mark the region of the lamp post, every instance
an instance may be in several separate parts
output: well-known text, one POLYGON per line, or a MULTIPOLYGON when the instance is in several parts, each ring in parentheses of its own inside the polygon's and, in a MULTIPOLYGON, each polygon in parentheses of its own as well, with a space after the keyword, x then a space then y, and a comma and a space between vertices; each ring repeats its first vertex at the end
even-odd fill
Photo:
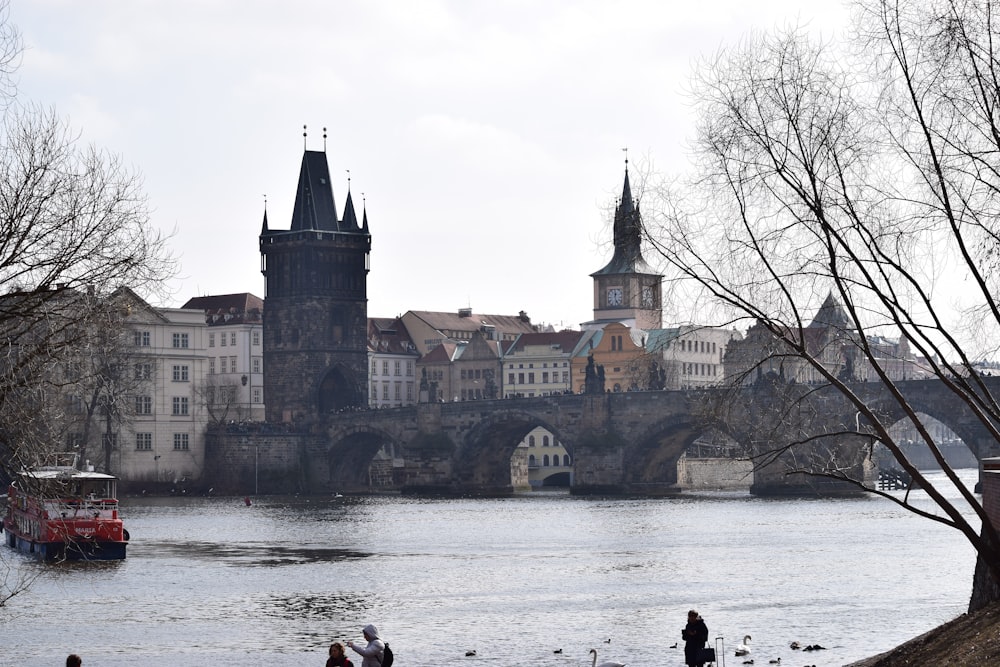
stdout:
POLYGON ((258 460, 259 456, 258 445, 255 444, 255 491, 254 495, 256 496, 259 495, 258 490, 258 460))

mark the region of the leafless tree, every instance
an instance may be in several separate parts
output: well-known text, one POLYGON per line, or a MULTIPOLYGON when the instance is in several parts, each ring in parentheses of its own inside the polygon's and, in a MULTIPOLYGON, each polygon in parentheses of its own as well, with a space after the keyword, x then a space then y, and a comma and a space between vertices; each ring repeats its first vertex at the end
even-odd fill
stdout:
MULTIPOLYGON (((46 452, 63 449, 70 420, 65 401, 65 373, 81 350, 92 344, 87 337, 107 324, 106 298, 122 287, 155 294, 176 269, 166 246, 166 238, 151 225, 140 176, 124 166, 121 158, 84 144, 57 113, 17 99, 14 75, 23 49, 18 30, 9 21, 6 1, 0 4, 0 470, 8 474, 39 459, 46 452)), ((19 588, 0 589, 0 604, 19 588)))
MULTIPOLYGON (((900 336, 929 373, 953 394, 994 438, 999 439, 1000 406, 973 366, 973 360, 990 351, 977 347, 981 341, 995 341, 1000 322, 996 265, 1000 254, 1000 58, 995 4, 984 0, 857 0, 853 32, 843 43, 819 44, 797 29, 751 36, 699 66, 692 92, 701 118, 695 145, 695 176, 682 187, 663 187, 658 222, 649 235, 675 277, 709 294, 727 322, 741 319, 776 342, 770 355, 774 378, 796 364, 849 402, 857 412, 856 424, 837 435, 880 440, 941 511, 924 512, 906 496, 886 495, 906 508, 959 530, 980 555, 977 578, 972 609, 994 599, 1000 575, 1000 540, 974 493, 963 486, 910 404, 887 360, 871 342, 879 336, 900 336), (862 366, 870 381, 879 382, 961 494, 960 502, 951 501, 908 460, 878 411, 859 396, 852 381, 862 366), (844 306, 843 335, 817 345, 806 326, 829 292, 844 306), (947 290, 949 278, 961 279, 961 302, 970 308, 959 316, 953 311, 958 298, 947 290), (965 326, 973 314, 981 338, 971 339, 965 326)), ((863 484, 828 461, 820 473, 863 484)))
POLYGON ((216 375, 207 375, 205 380, 194 389, 196 399, 202 404, 213 424, 224 424, 230 421, 243 421, 250 417, 247 407, 240 400, 239 384, 232 380, 222 380, 216 375))

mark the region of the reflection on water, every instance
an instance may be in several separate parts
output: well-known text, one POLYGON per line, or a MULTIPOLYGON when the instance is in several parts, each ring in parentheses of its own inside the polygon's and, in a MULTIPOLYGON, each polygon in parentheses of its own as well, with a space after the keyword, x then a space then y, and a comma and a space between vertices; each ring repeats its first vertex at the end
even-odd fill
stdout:
POLYGON ((724 636, 730 647, 745 634, 753 635, 755 663, 802 664, 803 656, 789 652, 790 641, 827 646, 827 651, 810 654, 807 663, 830 667, 881 652, 965 611, 975 556, 957 532, 905 512, 884 499, 812 500, 756 499, 743 494, 700 493, 671 498, 613 500, 550 494, 496 500, 391 498, 260 498, 247 508, 240 498, 129 498, 122 507, 132 538, 127 561, 42 566, 7 549, 2 556, 14 574, 39 573, 30 591, 0 608, 6 639, 0 665, 37 666, 59 664, 71 649, 84 656, 84 664, 110 666, 165 663, 176 667, 323 664, 329 642, 360 638, 360 628, 373 621, 393 646, 401 665, 508 666, 517 662, 556 667, 590 665, 589 648, 598 647, 602 657, 637 665, 681 665, 683 655, 674 648, 688 608, 699 608, 713 636, 724 636))
POLYGON ((144 555, 149 558, 173 558, 204 559, 230 566, 245 567, 270 567, 319 562, 327 562, 370 557, 372 553, 343 548, 304 547, 270 544, 266 543, 222 544, 206 542, 191 541, 182 543, 172 542, 151 542, 143 545, 144 555))

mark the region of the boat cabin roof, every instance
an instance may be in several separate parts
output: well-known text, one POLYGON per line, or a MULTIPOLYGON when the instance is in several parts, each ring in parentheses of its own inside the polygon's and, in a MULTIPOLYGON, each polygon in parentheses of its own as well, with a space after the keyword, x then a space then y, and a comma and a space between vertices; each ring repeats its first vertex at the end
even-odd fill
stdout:
POLYGON ((46 466, 27 471, 23 471, 19 473, 22 477, 43 480, 91 480, 100 481, 117 479, 115 476, 91 471, 81 471, 75 468, 64 466, 46 466))

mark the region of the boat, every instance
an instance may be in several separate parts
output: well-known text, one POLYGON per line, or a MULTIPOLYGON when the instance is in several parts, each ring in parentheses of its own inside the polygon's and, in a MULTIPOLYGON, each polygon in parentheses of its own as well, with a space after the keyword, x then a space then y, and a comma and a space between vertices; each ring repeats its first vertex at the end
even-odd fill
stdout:
POLYGON ((19 472, 9 486, 6 515, 3 523, 6 545, 46 561, 77 560, 120 560, 125 558, 129 535, 119 515, 117 495, 117 478, 112 475, 95 472, 89 463, 79 470, 74 459, 61 458, 53 465, 41 466, 19 472))

